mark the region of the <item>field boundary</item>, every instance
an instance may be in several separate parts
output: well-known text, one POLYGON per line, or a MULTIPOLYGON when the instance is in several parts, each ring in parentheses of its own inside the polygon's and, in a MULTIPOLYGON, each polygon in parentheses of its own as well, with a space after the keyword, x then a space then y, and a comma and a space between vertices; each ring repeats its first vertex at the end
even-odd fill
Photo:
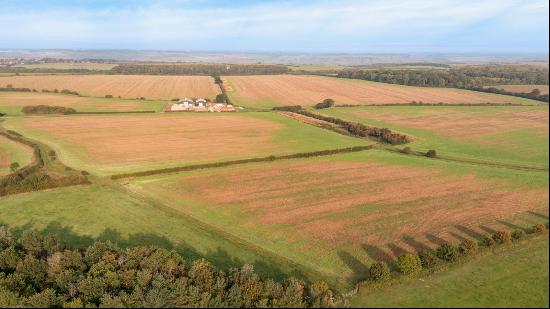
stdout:
POLYGON ((242 164, 264 162, 268 162, 302 158, 326 156, 344 153, 360 152, 373 149, 373 145, 366 146, 358 146, 308 152, 290 154, 288 155, 260 157, 237 160, 198 164, 168 168, 151 170, 131 173, 126 173, 111 175, 110 178, 114 180, 126 178, 150 176, 153 175, 166 174, 203 169, 208 169, 242 164))
POLYGON ((422 157, 428 159, 432 159, 466 164, 486 166, 490 167, 511 169, 518 170, 523 170, 540 172, 544 172, 549 173, 549 167, 542 167, 516 164, 499 162, 470 159, 453 157, 444 156, 438 155, 434 157, 427 157, 425 153, 416 151, 412 151, 409 153, 405 153, 401 150, 397 148, 393 147, 377 147, 379 149, 403 155, 422 157))

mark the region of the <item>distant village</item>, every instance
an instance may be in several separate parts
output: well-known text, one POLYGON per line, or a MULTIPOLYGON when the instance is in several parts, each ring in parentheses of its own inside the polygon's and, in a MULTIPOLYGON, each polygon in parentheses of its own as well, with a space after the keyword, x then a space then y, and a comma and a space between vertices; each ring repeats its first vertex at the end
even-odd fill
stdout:
POLYGON ((192 99, 185 98, 179 100, 175 103, 170 106, 170 111, 183 111, 206 112, 235 112, 236 108, 231 104, 219 103, 208 102, 207 100, 201 98, 201 99, 192 100, 192 99))

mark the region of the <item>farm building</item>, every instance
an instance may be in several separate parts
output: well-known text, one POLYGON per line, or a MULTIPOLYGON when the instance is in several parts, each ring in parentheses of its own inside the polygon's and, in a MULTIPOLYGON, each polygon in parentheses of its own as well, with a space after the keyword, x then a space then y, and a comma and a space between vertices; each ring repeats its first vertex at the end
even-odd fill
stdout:
POLYGON ((170 107, 170 111, 184 111, 207 112, 232 112, 236 111, 235 106, 228 104, 207 102, 205 99, 198 99, 194 101, 190 99, 187 98, 180 100, 174 104, 170 107))

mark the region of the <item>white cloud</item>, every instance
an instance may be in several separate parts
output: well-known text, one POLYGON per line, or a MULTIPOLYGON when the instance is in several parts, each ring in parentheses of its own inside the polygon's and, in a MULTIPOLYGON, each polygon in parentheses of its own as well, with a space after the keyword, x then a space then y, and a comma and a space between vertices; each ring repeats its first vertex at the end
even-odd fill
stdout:
MULTIPOLYGON (((0 47, 9 47, 10 41, 14 44, 24 42, 30 46, 33 41, 53 47, 74 47, 78 44, 119 47, 119 48, 146 47, 153 49, 173 48, 194 49, 211 49, 216 46, 223 51, 223 45, 242 43, 249 48, 254 48, 254 39, 273 43, 258 47, 274 48, 279 44, 298 44, 302 41, 317 45, 328 44, 349 44, 357 46, 362 42, 383 45, 390 45, 399 42, 405 43, 421 40, 443 39, 445 35, 505 15, 510 23, 518 25, 526 29, 540 29, 541 37, 548 33, 548 23, 536 25, 548 9, 548 2, 543 0, 526 1, 514 0, 485 0, 481 1, 443 0, 434 1, 424 0, 392 1, 374 0, 368 1, 344 0, 340 1, 263 3, 247 6, 217 8, 208 6, 202 8, 184 1, 175 6, 163 1, 133 8, 103 9, 62 8, 35 10, 5 10, 0 13, 0 47)), ((281 49, 292 49, 292 46, 282 46, 281 49)))

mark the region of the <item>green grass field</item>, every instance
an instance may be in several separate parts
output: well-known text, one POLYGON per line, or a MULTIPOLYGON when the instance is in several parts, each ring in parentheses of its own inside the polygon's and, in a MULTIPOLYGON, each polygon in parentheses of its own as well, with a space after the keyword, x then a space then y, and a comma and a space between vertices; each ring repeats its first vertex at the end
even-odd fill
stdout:
POLYGON ((22 167, 27 165, 32 161, 33 152, 31 148, 10 140, 0 135, 0 176, 5 175, 11 172, 9 168, 10 164, 16 162, 22 167))
POLYGON ((545 222, 544 215, 548 213, 548 178, 545 172, 528 172, 451 163, 372 150, 358 153, 319 158, 232 167, 134 179, 127 185, 129 189, 153 198, 177 211, 188 214, 249 242, 259 244, 267 250, 275 252, 338 281, 344 285, 364 276, 367 265, 378 258, 424 247, 433 247, 442 238, 457 242, 464 238, 481 237, 488 230, 513 226, 527 226, 536 222, 545 222), (391 190, 398 187, 401 193, 391 190))
POLYGON ((17 195, 0 198, 0 224, 6 224, 16 232, 32 228, 45 233, 53 233, 63 241, 73 246, 85 246, 96 240, 109 240, 121 246, 154 245, 176 250, 188 259, 205 258, 223 269, 248 263, 255 265, 256 270, 265 275, 279 277, 292 274, 301 276, 298 270, 275 257, 263 255, 254 248, 241 243, 236 243, 221 235, 172 210, 143 199, 138 196, 132 196, 118 186, 106 184, 97 184, 89 186, 79 186, 17 195))
POLYGON ((61 106, 74 108, 78 112, 121 112, 144 111, 153 111, 158 112, 162 110, 166 102, 159 100, 146 100, 148 101, 127 99, 88 97, 51 93, 17 92, 0 92, 0 112, 5 113, 11 116, 22 116, 21 110, 24 106, 31 105, 40 105, 61 106))
POLYGON ((386 307, 460 307, 467 308, 471 307, 502 308, 547 308, 549 304, 549 239, 545 237, 519 244, 511 248, 499 248, 493 253, 488 253, 474 260, 434 275, 412 279, 402 284, 377 290, 364 290, 360 289, 358 295, 351 300, 350 305, 354 307, 367 307, 371 308, 386 307))
POLYGON ((344 136, 303 124, 286 117, 269 113, 227 113, 222 115, 209 113, 169 113, 163 114, 91 116, 85 115, 41 117, 42 121, 46 126, 53 121, 60 121, 58 125, 48 127, 56 130, 65 126, 68 130, 61 130, 62 136, 54 134, 45 129, 33 128, 28 125, 38 121, 31 118, 14 117, 6 120, 2 125, 6 128, 16 131, 32 139, 39 140, 56 150, 60 158, 66 165, 101 175, 130 172, 202 163, 305 152, 370 144, 366 141, 344 136), (261 126, 274 127, 272 133, 250 130, 244 130, 239 127, 241 122, 248 123, 248 119, 261 126), (118 146, 115 158, 108 157, 99 163, 90 155, 90 151, 100 151, 98 155, 102 155, 101 149, 107 151, 118 146), (233 123, 227 129, 234 133, 223 139, 217 138, 221 133, 228 134, 211 121, 224 117, 224 121, 233 123), (102 127, 93 130, 78 125, 81 118, 91 125, 97 124, 102 127), (125 133, 117 134, 121 126, 118 122, 128 118, 133 122, 125 126, 125 133), (231 143, 240 143, 249 150, 244 152, 231 143), (149 146, 148 151, 134 151, 145 144, 149 146), (194 121, 198 124, 192 126, 186 125, 186 121, 194 121), (84 138, 80 144, 80 134, 92 134, 84 138), (173 124, 165 124, 165 121, 177 121, 178 125, 173 124), (176 132, 179 125, 186 127, 176 132), (137 161, 128 162, 127 157, 137 161), (113 123, 105 128, 105 123, 113 123), (161 149, 166 151, 165 157, 161 149), (228 151, 223 150, 228 147, 228 151))
POLYGON ((549 161, 548 106, 543 104, 538 106, 512 106, 508 107, 500 106, 493 107, 477 106, 407 106, 343 107, 327 109, 316 112, 379 127, 385 127, 408 134, 415 138, 414 142, 408 144, 413 150, 422 151, 433 149, 443 156, 538 166, 547 168, 549 161))

